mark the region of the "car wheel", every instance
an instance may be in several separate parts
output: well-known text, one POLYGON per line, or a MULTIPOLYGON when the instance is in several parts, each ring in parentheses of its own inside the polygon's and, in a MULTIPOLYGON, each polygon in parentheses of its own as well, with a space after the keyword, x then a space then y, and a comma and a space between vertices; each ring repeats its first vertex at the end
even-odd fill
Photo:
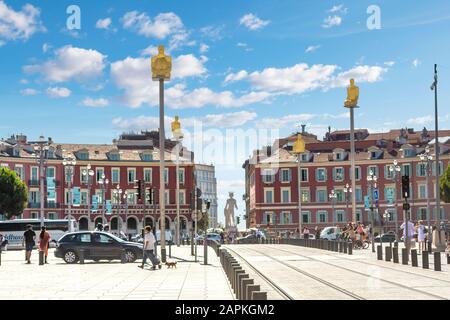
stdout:
POLYGON ((137 258, 136 254, 132 251, 130 250, 126 250, 125 253, 125 259, 127 263, 131 263, 135 262, 137 258))
POLYGON ((76 253, 72 250, 67 250, 69 251, 66 251, 63 258, 65 262, 69 264, 73 264, 77 262, 78 262, 78 257, 76 253))
POLYGON ((93 259, 94 262, 99 262, 101 260, 99 259, 93 259))

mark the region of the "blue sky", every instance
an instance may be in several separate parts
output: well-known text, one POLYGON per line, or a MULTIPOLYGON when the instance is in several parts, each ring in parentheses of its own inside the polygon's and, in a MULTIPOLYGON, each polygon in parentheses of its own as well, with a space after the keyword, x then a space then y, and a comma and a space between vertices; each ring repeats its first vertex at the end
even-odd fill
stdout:
MULTIPOLYGON (((409 126, 417 129, 433 127, 433 93, 429 88, 432 81, 434 62, 439 66, 441 127, 447 130, 450 126, 449 90, 450 64, 448 60, 450 48, 450 2, 443 0, 430 3, 422 1, 377 1, 381 14, 381 29, 369 30, 366 24, 369 15, 366 11, 373 1, 236 1, 36 1, 0 1, 0 53, 1 59, 0 88, 1 100, 0 137, 23 132, 33 139, 42 133, 58 142, 109 143, 123 131, 155 128, 157 121, 157 88, 151 80, 149 59, 159 44, 165 45, 174 60, 172 80, 166 84, 167 121, 178 113, 187 134, 187 145, 203 140, 226 149, 235 139, 225 137, 225 133, 240 129, 275 129, 277 135, 286 135, 296 130, 300 123, 307 123, 307 129, 322 138, 329 125, 334 129, 347 129, 348 116, 342 106, 348 79, 353 76, 360 87, 360 108, 356 114, 356 126, 376 131, 409 126), (81 30, 66 29, 67 7, 74 4, 81 8, 81 30), (202 137, 193 131, 200 122, 205 130, 202 137)), ((202 154, 202 161, 216 163, 220 198, 219 215, 228 191, 234 191, 242 214, 243 161, 251 152, 252 146, 226 162, 230 152, 214 156, 202 154)))

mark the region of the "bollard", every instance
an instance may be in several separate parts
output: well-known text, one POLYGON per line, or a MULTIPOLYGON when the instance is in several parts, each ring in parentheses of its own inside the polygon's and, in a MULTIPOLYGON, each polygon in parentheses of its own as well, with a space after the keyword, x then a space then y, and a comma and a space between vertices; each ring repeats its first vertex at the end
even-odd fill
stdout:
POLYGON ((441 256, 440 252, 434 252, 434 270, 437 271, 441 271, 441 256))
POLYGON ((252 292, 256 291, 260 291, 260 285, 249 285, 247 286, 246 295, 246 300, 251 300, 252 298, 252 292))
POLYGON ((343 243, 343 251, 346 255, 347 251, 348 243, 349 242, 345 241, 343 243))
POLYGON ((398 248, 398 241, 394 241, 394 247, 398 248))
POLYGON ((338 243, 339 249, 339 253, 342 253, 343 251, 343 244, 341 240, 340 239, 338 243))
POLYGON ((1 260, 2 256, 1 258, 2 254, 2 250, 1 245, 0 243, 0 267, 1 265, 1 260))
POLYGON ((431 241, 427 241, 428 251, 429 254, 431 254, 432 250, 432 242, 431 241))
POLYGON ((348 254, 351 255, 352 255, 353 248, 353 244, 354 243, 350 242, 348 244, 348 254))
POLYGON ((422 268, 425 269, 429 269, 429 255, 428 251, 423 251, 422 254, 422 268))
POLYGON ((247 300, 246 295, 247 287, 254 284, 254 280, 252 279, 247 278, 243 278, 241 283, 240 292, 241 300, 247 300))
POLYGON ((394 246, 393 251, 392 249, 393 255, 393 262, 395 263, 399 263, 398 250, 398 246, 394 246))
POLYGON ((171 258, 171 241, 169 244, 169 258, 171 258))
POLYGON ((82 249, 80 250, 79 251, 79 260, 80 264, 84 264, 85 257, 84 250, 82 249))
POLYGON ((418 266, 417 250, 416 249, 412 249, 411 252, 411 263, 413 267, 418 267, 418 266))
POLYGON ((385 261, 391 261, 392 257, 392 247, 390 246, 391 247, 386 247, 385 254, 385 261))
POLYGON ((408 252, 406 248, 402 248, 402 263, 403 265, 407 265, 408 263, 408 252))
POLYGON ((250 300, 267 300, 267 292, 253 291, 252 294, 252 299, 250 300))
POLYGON ((235 283, 234 281, 236 273, 238 270, 242 270, 242 267, 239 265, 236 265, 232 266, 230 274, 230 282, 232 286, 233 291, 235 288, 235 283))
MULTIPOLYGON (((207 265, 208 263, 208 251, 207 240, 204 241, 206 241, 204 245, 204 265, 207 265)), ((169 256, 170 254, 170 245, 169 247, 169 256)))
POLYGON ((382 249, 381 245, 378 245, 377 248, 377 260, 381 260, 383 259, 382 254, 382 249))
MULTIPOLYGON (((447 264, 450 264, 450 254, 447 254, 447 264)), ((0 266, 1 264, 1 259, 0 261, 0 266)))
POLYGON ((44 265, 44 251, 39 251, 39 265, 44 265))
POLYGON ((334 250, 335 252, 339 252, 339 250, 338 243, 339 245, 338 241, 335 240, 334 243, 334 250))
POLYGON ((238 296, 239 280, 238 282, 240 273, 241 274, 245 274, 245 272, 241 267, 235 271, 233 279, 233 289, 236 296, 236 297, 238 296))
POLYGON ((245 273, 241 274, 238 274, 237 289, 237 299, 239 300, 243 300, 242 295, 243 297, 242 290, 242 283, 244 279, 249 279, 249 275, 245 273))

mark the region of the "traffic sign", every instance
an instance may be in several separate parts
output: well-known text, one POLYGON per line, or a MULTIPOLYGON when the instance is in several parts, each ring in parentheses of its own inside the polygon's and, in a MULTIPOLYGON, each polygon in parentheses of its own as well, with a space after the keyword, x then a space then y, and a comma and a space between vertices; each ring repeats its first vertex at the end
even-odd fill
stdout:
POLYGON ((365 196, 364 197, 365 209, 368 210, 370 210, 370 197, 371 196, 367 195, 365 196))
POLYGON ((378 201, 379 197, 379 193, 378 189, 374 189, 373 192, 374 200, 377 201, 378 201))

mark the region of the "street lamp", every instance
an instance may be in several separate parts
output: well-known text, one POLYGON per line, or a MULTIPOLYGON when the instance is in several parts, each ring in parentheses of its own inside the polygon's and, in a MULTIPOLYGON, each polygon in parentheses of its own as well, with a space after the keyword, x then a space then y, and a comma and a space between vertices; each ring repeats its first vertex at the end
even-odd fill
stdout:
POLYGON ((298 215, 299 223, 298 221, 299 239, 302 231, 302 224, 301 203, 302 194, 301 191, 301 184, 302 174, 300 165, 301 159, 301 154, 305 152, 305 143, 303 139, 301 134, 297 134, 297 139, 295 142, 293 146, 293 152, 298 155, 297 156, 297 174, 298 196, 298 215))
POLYGON ((350 188, 348 183, 347 183, 344 189, 344 192, 346 204, 346 219, 348 216, 349 198, 353 197, 352 196, 352 193, 353 191, 351 187, 350 188))
POLYGON ((122 196, 122 192, 123 192, 118 183, 117 186, 115 190, 113 190, 113 195, 117 202, 117 236, 120 237, 120 229, 119 225, 120 215, 120 209, 122 196))
POLYGON ((179 248, 180 245, 180 211, 179 188, 179 183, 180 185, 179 176, 179 156, 182 140, 184 136, 181 130, 181 125, 177 115, 171 125, 173 136, 175 138, 177 143, 175 148, 176 152, 176 212, 177 216, 176 233, 176 243, 179 248))
POLYGON ((123 197, 123 199, 125 203, 125 230, 127 237, 128 235, 128 191, 125 190, 123 197))
POLYGON ((101 186, 102 192, 102 204, 103 208, 102 213, 102 223, 103 225, 106 221, 105 215, 106 207, 106 190, 108 186, 109 182, 109 179, 105 179, 105 174, 102 174, 101 179, 100 178, 98 182, 101 186))
POLYGON ((389 170, 395 183, 395 193, 394 197, 395 197, 394 201, 395 205, 395 233, 396 241, 398 238, 398 211, 397 213, 398 207, 397 202, 398 198, 398 194, 397 189, 398 181, 401 175, 400 172, 401 172, 401 168, 398 164, 398 160, 393 160, 393 165, 389 166, 389 170))
POLYGON ((332 206, 332 221, 334 221, 335 213, 335 202, 337 198, 337 193, 336 195, 334 188, 329 195, 329 198, 331 202, 332 206))
POLYGON ((51 139, 45 140, 44 136, 40 135, 39 140, 34 147, 35 152, 37 157, 37 162, 39 165, 39 173, 40 185, 39 189, 40 197, 40 226, 43 227, 44 225, 44 206, 45 196, 44 192, 45 178, 45 167, 47 163, 47 159, 49 147, 51 143, 51 139))
POLYGON ((92 180, 95 173, 94 170, 91 169, 91 165, 89 163, 86 168, 82 172, 85 182, 87 182, 88 189, 87 196, 87 201, 88 211, 89 221, 91 221, 91 212, 90 197, 90 193, 92 184, 92 180))
POLYGON ((367 175, 367 179, 370 189, 370 202, 371 222, 372 229, 371 233, 372 251, 373 252, 375 252, 374 237, 374 215, 373 196, 373 191, 374 187, 376 188, 377 177, 371 169, 368 176, 367 175))
POLYGON ((67 180, 69 194, 68 209, 69 233, 70 232, 72 231, 71 206, 73 201, 72 186, 72 181, 74 173, 75 166, 76 164, 76 160, 70 157, 69 158, 65 158, 63 161, 63 165, 65 169, 65 176, 67 180))
POLYGON ((431 228, 430 217, 431 213, 430 212, 429 182, 429 178, 432 174, 432 166, 433 158, 431 154, 430 155, 430 150, 428 146, 426 146, 424 153, 420 154, 419 157, 421 161, 425 166, 426 174, 426 187, 427 195, 426 193, 427 207, 427 214, 428 236, 428 248, 431 248, 432 238, 431 228))

